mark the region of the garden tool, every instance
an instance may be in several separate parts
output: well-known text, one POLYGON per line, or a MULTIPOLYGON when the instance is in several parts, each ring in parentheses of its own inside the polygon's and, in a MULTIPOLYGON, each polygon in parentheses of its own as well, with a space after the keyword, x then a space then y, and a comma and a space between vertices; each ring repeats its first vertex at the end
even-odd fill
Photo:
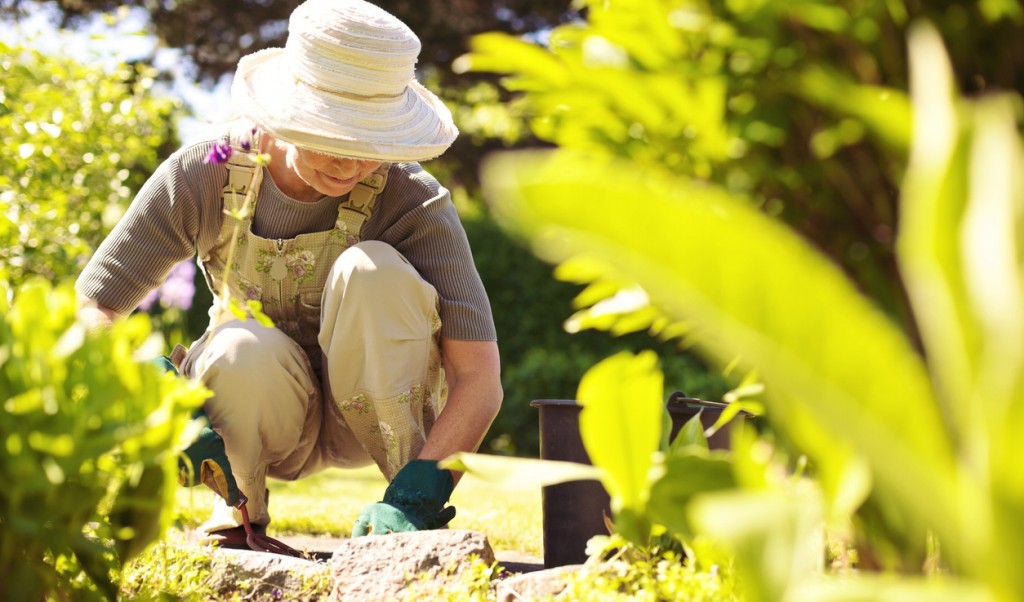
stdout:
POLYGON ((441 528, 448 524, 457 513, 453 506, 445 506, 454 488, 454 481, 450 471, 439 469, 435 460, 415 460, 410 462, 399 471, 387 488, 382 501, 371 505, 362 511, 353 528, 353 536, 373 534, 380 535, 391 533, 441 528))
POLYGON ((235 507, 240 511, 246 536, 246 543, 251 550, 301 557, 300 552, 275 539, 254 530, 248 515, 247 503, 248 499, 239 489, 231 471, 222 437, 211 428, 208 416, 200 409, 193 418, 193 428, 198 430, 197 436, 183 451, 179 458, 179 482, 186 487, 202 483, 209 487, 229 504, 235 507))
MULTIPOLYGON (((235 507, 240 511, 246 536, 246 543, 251 550, 303 557, 300 552, 275 539, 255 531, 249 518, 246 504, 248 499, 239 489, 233 475, 227 456, 223 439, 212 427, 208 417, 202 408, 194 413, 189 429, 196 433, 191 443, 187 445, 178 457, 179 475, 179 483, 184 486, 193 486, 202 483, 209 487, 229 504, 235 507)), ((161 357, 154 361, 159 367, 177 374, 175 367, 167 357, 161 357)))

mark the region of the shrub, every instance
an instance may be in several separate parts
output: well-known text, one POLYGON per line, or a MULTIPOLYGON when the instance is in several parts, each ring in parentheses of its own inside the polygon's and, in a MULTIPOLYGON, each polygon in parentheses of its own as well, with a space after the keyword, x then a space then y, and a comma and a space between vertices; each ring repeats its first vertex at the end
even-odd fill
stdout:
POLYGON ((153 95, 156 71, 142 64, 121 65, 109 72, 71 59, 45 55, 34 50, 0 44, 0 152, 4 158, 0 171, 0 280, 22 282, 30 275, 40 275, 54 282, 78 274, 95 248, 123 214, 136 191, 175 141, 174 118, 178 108, 174 101, 153 95))
POLYGON ((0 598, 11 601, 40 600, 44 595, 80 599, 112 599, 117 595, 111 572, 159 537, 169 522, 176 486, 176 444, 188 417, 207 395, 201 386, 164 373, 133 355, 150 337, 149 321, 140 316, 116 323, 109 331, 90 332, 75 320, 76 298, 71 285, 54 287, 37 278, 14 293, 0 285, 0 422, 0 479, 5 484, 0 493, 0 598))

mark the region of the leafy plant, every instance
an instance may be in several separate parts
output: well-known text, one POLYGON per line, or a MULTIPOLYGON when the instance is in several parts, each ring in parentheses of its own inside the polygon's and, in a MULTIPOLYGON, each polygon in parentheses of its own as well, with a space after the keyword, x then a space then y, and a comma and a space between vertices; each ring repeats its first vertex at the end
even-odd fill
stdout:
POLYGON ((558 599, 579 602, 607 602, 645 600, 654 601, 685 600, 689 602, 736 602, 738 598, 735 574, 727 554, 714 548, 710 541, 699 540, 684 559, 675 551, 660 550, 653 554, 638 554, 636 548, 620 536, 595 538, 588 561, 580 571, 571 573, 566 577, 566 588, 559 594, 558 599))
POLYGON ((0 494, 0 596, 7 600, 39 600, 44 595, 85 599, 114 598, 117 592, 110 573, 161 535, 168 524, 176 487, 177 459, 174 450, 190 414, 208 394, 200 385, 160 373, 156 367, 135 357, 136 350, 160 351, 146 344, 150 333, 148 319, 138 316, 117 323, 108 331, 89 331, 76 320, 76 296, 70 284, 56 287, 35 279, 15 292, 0 286, 0 400, 0 436, 5 452, 0 460, 0 478, 6 484, 0 494))
POLYGON ((78 274, 91 254, 127 208, 132 197, 174 140, 174 117, 178 110, 175 101, 154 95, 155 71, 143 65, 120 65, 110 71, 70 59, 46 55, 27 47, 0 45, 0 148, 5 159, 0 170, 0 280, 19 283, 36 274, 55 282, 78 274))
MULTIPOLYGON (((832 1, 585 0, 577 3, 587 17, 552 29, 544 44, 498 32, 473 37, 470 54, 454 63, 457 69, 505 74, 502 84, 520 95, 515 99, 536 137, 562 147, 628 160, 634 165, 714 183, 788 223, 841 266, 883 309, 909 329, 913 324, 898 275, 893 246, 898 212, 897 188, 905 168, 910 135, 905 42, 908 25, 919 17, 934 21, 953 46, 964 88, 1024 90, 1024 64, 1019 31, 1024 15, 1019 3, 1005 0, 975 2, 878 0, 832 1)), ((644 210, 642 206, 623 202, 612 215, 644 210)), ((682 239, 694 233, 690 224, 678 223, 676 237, 682 239)))
MULTIPOLYGON (((1022 274, 1020 237, 1024 156, 1017 127, 1019 97, 992 97, 968 103, 957 97, 950 65, 935 30, 922 26, 911 33, 914 139, 903 195, 904 217, 897 248, 929 361, 915 350, 914 341, 861 293, 830 260, 739 196, 723 188, 593 153, 560 151, 500 156, 487 163, 483 179, 503 225, 531 239, 536 252, 579 281, 596 281, 609 293, 639 286, 649 299, 648 322, 670 330, 680 323, 700 325, 690 332, 703 354, 722 365, 738 357, 761 376, 770 421, 811 460, 822 489, 803 479, 783 488, 759 487, 738 470, 730 470, 744 490, 698 494, 674 511, 685 513, 698 532, 711 534, 731 544, 747 599, 1019 599, 1024 593, 1024 579, 1014 566, 1022 555, 1024 479, 1016 468, 1024 409, 1022 384, 1022 274), (818 517, 842 520, 859 508, 870 490, 904 540, 924 546, 929 534, 936 537, 953 578, 942 588, 924 582, 850 578, 841 585, 819 579, 821 560, 818 517), (688 236, 678 236, 678 225, 687 224, 688 236)), ((605 393, 634 404, 647 385, 628 397, 624 386, 604 378, 605 393)), ((614 464, 637 461, 619 482, 633 482, 646 459, 614 459, 614 464)), ((672 484, 687 478, 685 471, 672 472, 670 460, 662 480, 672 484)), ((651 516, 667 519, 651 498, 651 516)), ((650 454, 645 436, 634 453, 650 454)), ((599 466, 605 476, 620 471, 599 466)))

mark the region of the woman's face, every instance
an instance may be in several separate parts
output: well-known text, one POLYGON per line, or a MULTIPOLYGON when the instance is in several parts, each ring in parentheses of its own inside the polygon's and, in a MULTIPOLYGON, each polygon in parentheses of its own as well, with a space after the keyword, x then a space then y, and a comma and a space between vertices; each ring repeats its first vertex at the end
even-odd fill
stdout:
POLYGON ((287 163, 294 173, 307 185, 322 195, 331 196, 340 196, 346 194, 382 164, 380 161, 365 160, 339 157, 323 154, 290 144, 287 155, 287 163))

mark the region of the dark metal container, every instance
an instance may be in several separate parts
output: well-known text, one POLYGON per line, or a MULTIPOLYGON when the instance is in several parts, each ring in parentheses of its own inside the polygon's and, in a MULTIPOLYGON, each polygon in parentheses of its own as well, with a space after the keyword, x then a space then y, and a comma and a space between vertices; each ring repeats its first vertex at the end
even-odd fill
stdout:
MULTIPOLYGON (((583 563, 586 559, 586 543, 592 536, 608 533, 604 516, 611 516, 609 495, 599 481, 588 480, 565 483, 542 488, 544 566, 549 568, 583 563)), ((531 406, 539 408, 540 438, 540 454, 542 459, 592 464, 582 442, 579 430, 579 415, 581 407, 575 400, 555 399, 539 399, 531 402, 531 406)), ((672 418, 672 438, 689 419, 703 409, 701 420, 706 428, 714 424, 720 415, 722 404, 689 398, 677 393, 671 397, 667 407, 672 418)), ((722 429, 709 439, 709 448, 724 449, 728 447, 728 429, 722 429)))

